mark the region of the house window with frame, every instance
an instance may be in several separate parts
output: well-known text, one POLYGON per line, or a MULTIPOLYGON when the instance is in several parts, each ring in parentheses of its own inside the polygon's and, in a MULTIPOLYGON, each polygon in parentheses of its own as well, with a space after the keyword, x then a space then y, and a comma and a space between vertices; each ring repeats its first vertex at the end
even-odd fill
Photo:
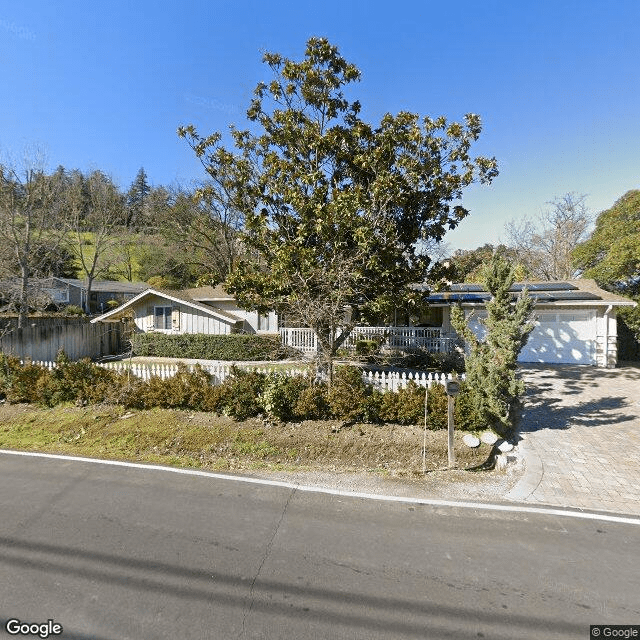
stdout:
POLYGON ((172 306, 154 306, 154 329, 161 330, 170 330, 172 327, 172 306))

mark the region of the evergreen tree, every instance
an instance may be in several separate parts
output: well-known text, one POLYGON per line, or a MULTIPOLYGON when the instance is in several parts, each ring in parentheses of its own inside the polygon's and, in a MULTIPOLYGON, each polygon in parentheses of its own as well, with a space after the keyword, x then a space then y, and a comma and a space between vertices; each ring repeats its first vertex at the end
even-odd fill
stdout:
POLYGON ((148 178, 144 168, 140 168, 126 196, 127 201, 126 218, 125 223, 127 227, 135 227, 141 225, 144 216, 147 199, 151 191, 151 187, 148 182, 148 178))
POLYGON ((474 408, 485 424, 492 427, 503 436, 509 435, 515 425, 515 418, 521 397, 524 393, 524 383, 516 377, 517 359, 533 328, 532 313, 534 302, 525 289, 514 302, 509 290, 515 279, 515 267, 498 254, 494 254, 485 271, 483 281, 485 287, 491 295, 491 300, 486 305, 487 317, 479 320, 487 330, 484 338, 480 338, 471 330, 460 306, 452 308, 451 323, 458 334, 465 339, 468 349, 465 359, 467 384, 470 389, 471 400, 474 408))

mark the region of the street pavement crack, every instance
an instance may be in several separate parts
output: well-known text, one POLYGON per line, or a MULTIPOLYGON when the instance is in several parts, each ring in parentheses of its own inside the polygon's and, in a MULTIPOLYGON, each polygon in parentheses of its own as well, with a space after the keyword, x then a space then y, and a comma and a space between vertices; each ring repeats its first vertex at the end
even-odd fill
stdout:
POLYGON ((249 605, 243 610, 242 628, 238 637, 240 638, 245 635, 245 627, 247 618, 252 610, 254 602, 254 592, 256 583, 267 560, 271 552, 275 538, 284 519, 288 507, 296 491, 296 486, 291 491, 285 503, 277 523, 271 536, 255 575, 252 580, 249 591, 249 605))

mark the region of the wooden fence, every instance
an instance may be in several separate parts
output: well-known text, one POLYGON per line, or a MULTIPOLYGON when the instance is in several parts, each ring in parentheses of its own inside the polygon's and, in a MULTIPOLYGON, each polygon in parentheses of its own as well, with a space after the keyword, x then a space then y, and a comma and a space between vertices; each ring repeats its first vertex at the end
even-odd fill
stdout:
POLYGON ((0 351, 6 354, 32 360, 49 361, 55 360, 58 351, 63 348, 70 360, 78 360, 84 358, 98 358, 121 352, 121 325, 117 323, 92 324, 85 318, 51 317, 32 317, 28 319, 27 327, 17 329, 17 319, 10 317, 6 318, 0 317, 0 351))
MULTIPOLYGON (((363 371, 362 375, 364 382, 383 392, 394 391, 405 388, 412 382, 423 388, 428 388, 435 384, 444 384, 446 380, 452 379, 452 374, 413 371, 409 370, 402 371, 393 370, 389 371, 363 371)), ((132 375, 144 380, 148 380, 152 377, 167 379, 177 374, 178 364, 158 363, 142 363, 122 361, 102 363, 97 366, 120 372, 130 371, 132 375)), ((221 363, 199 365, 202 369, 211 375, 211 383, 215 385, 221 384, 232 374, 232 366, 221 363)), ((283 369, 276 369, 280 373, 291 376, 301 375, 306 376, 312 375, 309 368, 292 367, 283 369)), ((263 366, 251 365, 242 365, 241 369, 263 373, 268 373, 273 370, 263 366)), ((33 363, 52 370, 57 366, 54 361, 33 361, 33 363)), ((193 371, 197 365, 193 364, 187 364, 188 371, 193 371)))

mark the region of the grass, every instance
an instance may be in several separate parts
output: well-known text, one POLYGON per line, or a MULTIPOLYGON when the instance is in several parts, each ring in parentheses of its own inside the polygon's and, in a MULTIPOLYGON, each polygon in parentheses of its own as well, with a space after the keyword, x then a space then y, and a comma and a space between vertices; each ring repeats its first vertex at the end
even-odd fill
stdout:
MULTIPOLYGON (((29 405, 0 405, 0 448, 65 454, 96 458, 113 459, 216 470, 236 470, 267 469, 293 471, 311 470, 360 471, 393 476, 421 476, 423 431, 418 427, 361 424, 341 430, 340 423, 329 421, 307 421, 302 423, 268 424, 258 419, 239 422, 205 413, 158 409, 126 413, 120 406, 90 407, 61 406, 45 409, 29 405)), ((427 434, 427 469, 443 469, 447 463, 446 431, 432 431, 427 434)), ((487 462, 491 448, 484 444, 476 449, 469 449, 461 442, 461 434, 456 434, 456 455, 459 468, 480 467, 487 462)))

